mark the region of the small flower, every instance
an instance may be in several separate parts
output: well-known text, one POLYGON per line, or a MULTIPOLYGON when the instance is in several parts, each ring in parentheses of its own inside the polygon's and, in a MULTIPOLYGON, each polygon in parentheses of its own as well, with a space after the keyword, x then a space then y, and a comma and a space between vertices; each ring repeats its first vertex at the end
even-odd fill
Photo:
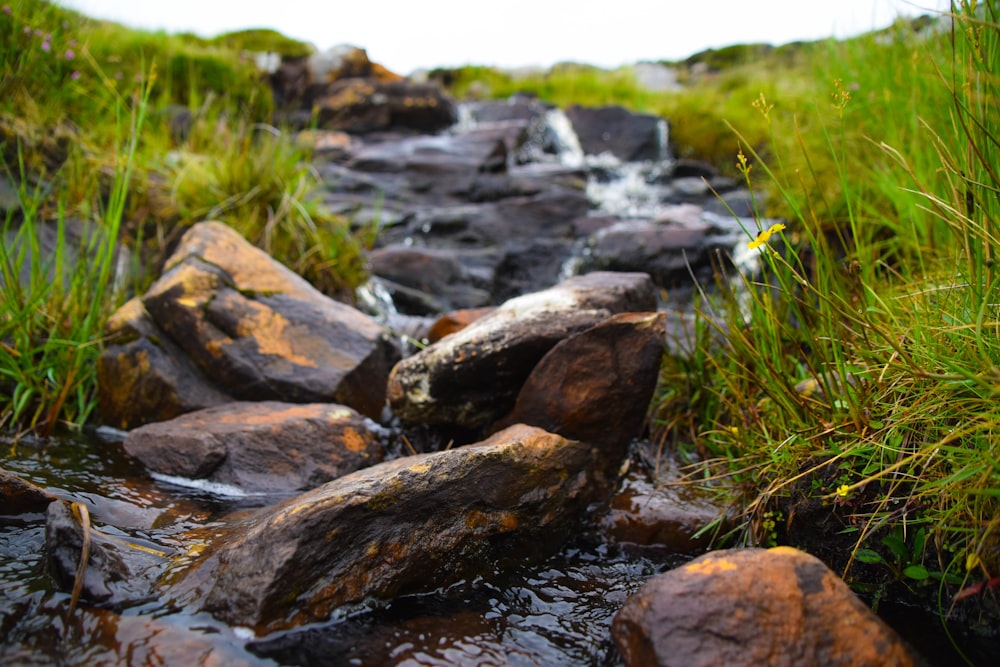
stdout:
POLYGON ((756 249, 767 244, 768 241, 773 234, 783 231, 787 227, 781 223, 777 223, 770 226, 768 229, 760 231, 755 239, 748 244, 748 249, 756 249))
POLYGON ((844 485, 839 486, 836 491, 836 495, 841 498, 846 498, 848 495, 850 490, 850 486, 846 484, 842 484, 844 485))
POLYGON ((5 14, 10 15, 12 15, 12 11, 10 7, 10 6, 5 4, 4 6, 3 4, 2 10, 5 14))
POLYGON ((79 71, 73 71, 71 74, 70 78, 73 80, 77 80, 79 79, 81 75, 79 71))
POLYGON ((71 49, 67 49, 64 54, 67 61, 68 60, 73 60, 75 57, 75 52, 71 49))
POLYGON ((43 41, 41 47, 43 51, 48 52, 51 50, 51 45, 49 41, 43 41))
POLYGON ((747 178, 749 173, 752 168, 752 164, 748 164, 747 159, 742 150, 741 147, 738 152, 737 157, 738 162, 737 166, 737 170, 747 178))
POLYGON ((758 99, 752 102, 752 106, 760 112, 764 116, 765 120, 769 120, 769 113, 774 108, 774 104, 769 104, 766 99, 763 92, 760 92, 758 99))

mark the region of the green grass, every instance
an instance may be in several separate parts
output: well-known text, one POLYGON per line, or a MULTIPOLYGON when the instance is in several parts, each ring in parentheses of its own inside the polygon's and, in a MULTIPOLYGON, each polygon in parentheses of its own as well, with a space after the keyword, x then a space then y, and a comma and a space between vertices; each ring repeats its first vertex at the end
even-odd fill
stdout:
POLYGON ((320 183, 309 166, 310 156, 281 128, 271 127, 272 97, 246 48, 265 48, 300 57, 312 48, 267 30, 233 33, 213 39, 131 30, 115 24, 95 21, 43 0, 11 0, 0 5, 0 172, 6 199, 17 200, 4 214, 0 258, 3 303, 0 319, 0 429, 47 434, 59 426, 79 427, 96 415, 94 361, 101 348, 105 321, 131 292, 143 290, 173 241, 189 226, 208 217, 223 220, 332 295, 345 296, 366 278, 362 255, 366 239, 351 233, 347 222, 326 212, 319 198, 320 183), (132 259, 129 278, 114 282, 120 244, 132 259), (51 229, 56 247, 46 252, 38 245, 51 229), (89 230, 79 242, 69 230, 89 230))
POLYGON ((744 156, 733 163, 747 185, 773 193, 767 214, 781 213, 788 225, 760 249, 764 274, 699 302, 698 357, 668 359, 659 415, 665 428, 681 425, 690 438, 673 437, 693 462, 696 474, 732 499, 742 519, 728 538, 741 544, 804 540, 797 524, 820 523, 829 544, 807 544, 841 565, 848 580, 871 593, 897 584, 940 597, 944 612, 959 589, 1000 573, 1000 310, 996 257, 1000 211, 1000 117, 998 113, 1000 32, 995 2, 980 17, 964 12, 952 31, 916 35, 897 31, 891 40, 868 38, 832 45, 812 70, 813 100, 763 96, 755 106, 771 136, 761 145, 733 126, 744 156), (793 115, 775 113, 783 106, 795 106, 793 115))
POLYGON ((945 614, 958 590, 1000 575, 1000 299, 997 260, 1000 214, 1000 10, 996 2, 958 4, 956 23, 900 22, 880 34, 771 50, 752 45, 703 54, 680 67, 684 90, 654 93, 640 89, 625 69, 606 74, 604 88, 591 68, 517 77, 482 68, 450 73, 456 90, 501 96, 524 90, 553 103, 616 104, 669 118, 674 153, 714 164, 767 196, 759 201, 758 223, 746 232, 748 244, 777 217, 785 222, 760 248, 764 274, 702 295, 686 346, 692 355, 667 357, 655 406, 658 436, 691 463, 691 475, 732 503, 737 525, 716 544, 795 544, 821 553, 857 587, 874 595, 907 589, 928 599, 937 596, 945 614), (696 61, 707 65, 708 72, 685 68, 696 61))

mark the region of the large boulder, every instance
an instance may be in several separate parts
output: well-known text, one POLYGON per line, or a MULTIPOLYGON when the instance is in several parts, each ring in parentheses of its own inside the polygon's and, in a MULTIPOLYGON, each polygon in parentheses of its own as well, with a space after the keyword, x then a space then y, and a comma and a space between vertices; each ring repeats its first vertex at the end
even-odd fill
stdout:
POLYGON ((224 527, 211 528, 213 542, 197 560, 181 559, 175 573, 166 579, 165 595, 174 602, 207 612, 233 625, 248 626, 260 634, 327 619, 338 607, 371 599, 435 590, 459 581, 492 576, 530 558, 540 558, 552 553, 569 534, 587 507, 605 497, 609 486, 597 451, 586 445, 519 424, 478 444, 398 459, 358 471, 224 527))
POLYGON ((123 442, 125 451, 142 462, 149 470, 167 475, 206 480, 221 484, 233 485, 250 492, 285 492, 311 489, 338 477, 381 461, 385 452, 369 421, 350 408, 334 404, 291 404, 276 402, 236 402, 183 415, 169 421, 149 424, 130 431, 123 442))
POLYGON ((524 382, 538 362, 559 342, 620 312, 649 312, 656 308, 656 294, 648 275, 636 273, 599 273, 571 278, 549 289, 512 299, 464 329, 403 360, 393 369, 388 385, 388 401, 393 412, 405 421, 478 429, 496 421, 512 408, 524 382))
MULTIPOLYGON (((161 350, 181 349, 208 381, 195 383, 205 399, 197 401, 173 399, 170 411, 179 411, 192 403, 219 404, 209 385, 239 400, 273 400, 303 403, 342 403, 370 417, 380 417, 384 405, 386 377, 400 354, 398 346, 371 317, 348 305, 330 299, 220 222, 197 223, 185 234, 162 275, 142 297, 142 304, 156 330, 146 332, 132 326, 122 328, 129 333, 123 340, 113 339, 99 361, 99 382, 105 419, 122 427, 134 426, 136 415, 163 413, 157 405, 126 405, 139 399, 183 395, 187 388, 179 384, 163 387, 168 381, 192 376, 179 373, 149 379, 147 364, 161 350)), ((177 368, 188 369, 189 365, 178 361, 177 368)))
POLYGON ((102 420, 107 424, 124 430, 148 423, 171 419, 184 413, 223 404, 234 400, 224 389, 214 384, 184 351, 161 330, 146 310, 140 298, 134 297, 113 314, 106 325, 107 345, 97 361, 98 405, 102 420))
POLYGON ((526 423, 571 438, 607 447, 609 455, 619 458, 624 455, 626 445, 640 434, 645 423, 649 405, 659 378, 660 363, 665 349, 665 313, 623 313, 611 317, 589 329, 561 341, 550 350, 535 367, 521 388, 514 407, 503 423, 526 423))
POLYGON ((908 666, 921 664, 897 634, 856 597, 847 585, 818 559, 788 546, 769 549, 717 550, 652 579, 625 603, 613 622, 612 634, 627 667, 676 666, 692 667, 721 665, 744 666, 770 665, 775 667, 908 666))

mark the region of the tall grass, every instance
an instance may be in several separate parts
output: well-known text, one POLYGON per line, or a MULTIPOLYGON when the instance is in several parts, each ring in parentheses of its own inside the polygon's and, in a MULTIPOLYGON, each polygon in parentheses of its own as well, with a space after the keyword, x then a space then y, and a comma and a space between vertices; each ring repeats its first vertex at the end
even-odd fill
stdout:
POLYGON ((344 295, 365 278, 361 250, 366 240, 353 234, 346 222, 327 213, 319 196, 321 183, 308 166, 309 155, 296 147, 289 134, 267 125, 271 115, 270 92, 243 46, 254 45, 302 55, 310 48, 268 31, 238 33, 207 40, 193 36, 143 32, 92 20, 43 0, 11 0, 0 4, 0 181, 18 203, 3 205, 0 262, 0 429, 47 434, 59 425, 80 426, 95 415, 94 361, 101 348, 105 321, 131 289, 147 285, 164 254, 184 229, 207 216, 221 218, 330 293, 344 295), (130 258, 135 282, 120 280, 123 258, 130 258), (193 121, 179 133, 185 115, 193 121))
POLYGON ((945 609, 959 588, 1000 574, 1000 303, 996 259, 1000 212, 998 78, 1000 35, 996 2, 978 8, 963 4, 946 30, 852 41, 832 48, 813 75, 826 88, 818 102, 791 115, 777 113, 784 100, 761 95, 754 106, 771 132, 766 155, 735 128, 742 147, 733 165, 751 190, 766 185, 785 220, 784 228, 772 227, 762 211, 747 239, 762 259, 762 274, 700 301, 697 357, 668 359, 660 417, 666 425, 689 424, 694 435, 684 446, 700 478, 731 495, 742 519, 729 538, 744 544, 801 543, 843 566, 846 578, 873 591, 895 584, 939 591, 945 609), (808 540, 819 529, 825 543, 808 540), (677 386, 697 387, 685 394, 677 386))

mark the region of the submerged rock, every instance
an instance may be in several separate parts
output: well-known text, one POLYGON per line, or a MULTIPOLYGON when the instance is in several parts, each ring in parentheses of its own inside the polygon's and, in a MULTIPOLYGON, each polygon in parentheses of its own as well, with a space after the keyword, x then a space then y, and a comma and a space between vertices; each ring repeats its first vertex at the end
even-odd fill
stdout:
POLYGON ((236 402, 187 414, 169 421, 146 425, 128 433, 124 442, 125 451, 142 462, 149 469, 162 474, 207 480, 236 486, 246 491, 269 492, 308 490, 348 473, 382 461, 383 449, 369 421, 350 408, 335 404, 291 404, 276 402, 236 402))
POLYGON ((617 313, 653 311, 656 306, 655 291, 648 275, 639 273, 608 273, 598 272, 569 279, 549 289, 512 299, 460 331, 403 360, 394 368, 389 380, 388 399, 394 414, 407 421, 478 429, 496 421, 512 408, 524 382, 535 366, 552 347, 569 336, 587 329, 617 313))
POLYGON ((516 425, 476 445, 398 459, 358 471, 213 532, 212 542, 203 556, 191 562, 179 562, 165 593, 171 600, 209 613, 230 624, 253 627, 260 634, 327 619, 339 607, 373 598, 387 599, 402 594, 429 591, 481 576, 489 577, 529 558, 541 558, 556 550, 590 504, 606 497, 608 486, 600 453, 586 445, 530 427, 516 425))
POLYGON ((677 554, 700 554, 708 548, 714 535, 725 534, 729 527, 727 508, 717 497, 700 485, 685 482, 676 467, 666 457, 659 461, 664 468, 656 472, 641 470, 642 466, 633 466, 623 479, 621 487, 611 500, 609 510, 600 520, 601 529, 610 540, 631 552, 677 554), (714 524, 717 530, 705 530, 714 524))
MULTIPOLYGON (((167 562, 167 550, 143 544, 104 532, 93 526, 88 522, 89 551, 80 597, 92 604, 107 608, 119 609, 144 602, 153 597, 153 584, 167 562)), ((73 588, 83 548, 85 531, 84 525, 68 503, 56 502, 48 506, 46 526, 46 548, 50 573, 63 590, 69 591, 73 588)))
POLYGON ((0 469, 0 525, 4 524, 3 517, 11 517, 28 513, 40 513, 45 512, 49 504, 57 500, 55 495, 25 480, 13 473, 0 469))
POLYGON ((897 634, 856 597, 847 585, 818 559, 788 546, 771 549, 722 550, 710 553, 652 579, 625 603, 613 622, 613 637, 627 666, 681 665, 688 667, 723 665, 816 666, 907 666, 921 664, 897 634))

